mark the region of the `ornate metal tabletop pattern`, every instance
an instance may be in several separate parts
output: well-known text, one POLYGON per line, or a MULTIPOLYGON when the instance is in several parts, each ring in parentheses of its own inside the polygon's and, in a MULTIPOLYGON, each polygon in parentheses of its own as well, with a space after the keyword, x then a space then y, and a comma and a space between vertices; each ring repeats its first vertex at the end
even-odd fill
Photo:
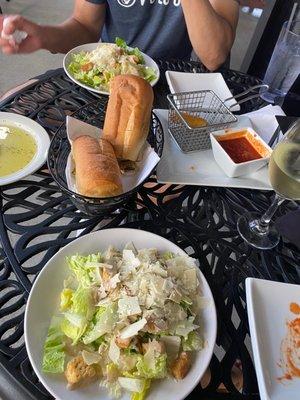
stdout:
MULTIPOLYGON (((249 349, 250 340, 246 309, 244 279, 251 276, 288 282, 299 283, 300 253, 292 244, 281 242, 274 251, 256 251, 245 245, 236 232, 236 218, 246 210, 264 211, 270 203, 272 194, 268 192, 232 189, 166 185, 158 184, 154 176, 134 195, 126 206, 107 216, 87 218, 84 214, 78 212, 68 197, 62 194, 46 170, 41 170, 35 174, 15 184, 1 188, 0 238, 2 247, 0 255, 0 362, 4 367, 34 399, 43 400, 52 398, 38 381, 28 360, 23 337, 23 321, 25 304, 34 279, 45 264, 59 249, 79 235, 83 235, 93 230, 121 226, 142 229, 154 232, 171 240, 197 259, 214 295, 218 313, 218 333, 216 350, 207 373, 201 383, 188 398, 219 399, 259 399, 254 369, 249 349)), ((61 69, 40 78, 38 82, 23 90, 1 104, 1 110, 23 114, 39 122, 52 136, 65 120, 65 116, 78 111, 83 112, 88 109, 87 105, 96 100, 94 95, 80 88, 67 79, 61 69)), ((224 76, 231 90, 236 94, 257 83, 256 79, 231 71, 224 71, 224 76)), ((162 75, 167 68, 185 71, 203 71, 202 67, 195 63, 160 63, 162 75)), ((165 95, 168 91, 163 79, 156 89, 156 106, 166 106, 165 95)), ((259 107, 261 101, 252 101, 242 112, 259 107)), ((278 213, 287 212, 282 206, 278 213)))

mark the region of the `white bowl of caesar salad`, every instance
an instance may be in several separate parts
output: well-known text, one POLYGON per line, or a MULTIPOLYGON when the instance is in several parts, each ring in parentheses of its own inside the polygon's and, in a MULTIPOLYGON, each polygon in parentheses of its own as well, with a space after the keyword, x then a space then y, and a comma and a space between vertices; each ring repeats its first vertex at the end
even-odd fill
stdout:
POLYGON ((129 47, 124 40, 117 37, 115 43, 93 43, 81 45, 69 51, 65 56, 63 62, 63 66, 66 73, 71 80, 80 86, 90 91, 100 94, 109 95, 109 85, 112 78, 117 75, 124 74, 132 74, 137 75, 145 79, 153 86, 158 82, 160 75, 160 71, 158 65, 153 59, 136 48, 129 47))
POLYGON ((49 260, 34 283, 27 303, 25 315, 25 343, 31 363, 39 379, 50 393, 58 400, 89 400, 117 398, 124 400, 154 400, 160 398, 167 400, 182 400, 193 390, 203 375, 210 362, 216 338, 217 324, 215 304, 208 283, 192 258, 177 246, 166 239, 148 232, 134 229, 117 228, 98 231, 78 238, 63 248, 49 260))

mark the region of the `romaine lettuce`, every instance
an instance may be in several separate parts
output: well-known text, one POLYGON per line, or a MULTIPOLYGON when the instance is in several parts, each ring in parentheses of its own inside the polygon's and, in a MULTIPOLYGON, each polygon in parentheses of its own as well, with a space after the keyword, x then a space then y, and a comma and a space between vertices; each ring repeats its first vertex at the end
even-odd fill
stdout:
POLYGON ((169 251, 168 251, 164 253, 163 252, 162 259, 166 261, 167 260, 174 258, 174 253, 173 253, 169 251))
POLYGON ((132 392, 136 392, 140 393, 142 392, 144 388, 145 382, 143 379, 136 378, 120 377, 119 376, 118 381, 122 388, 132 392))
POLYGON ((86 324, 81 326, 77 326, 73 324, 65 317, 62 321, 61 324, 61 329, 63 333, 73 341, 72 343, 73 345, 77 344, 77 343, 85 331, 86 329, 86 324))
POLYGON ((115 42, 117 46, 121 48, 129 55, 135 55, 138 59, 138 63, 140 64, 144 64, 144 58, 141 51, 136 47, 134 48, 128 47, 126 41, 119 37, 116 37, 115 42))
POLYGON ((144 79, 150 83, 157 78, 157 77, 156 73, 154 69, 150 67, 144 67, 143 70, 143 75, 144 79))
POLYGON ((136 392, 132 394, 131 399, 132 400, 144 400, 146 397, 148 391, 150 387, 151 381, 150 379, 146 379, 144 382, 144 386, 142 391, 140 392, 136 392))
POLYGON ((98 262, 98 265, 101 261, 101 254, 99 253, 97 254, 92 254, 88 256, 76 255, 70 256, 72 257, 67 257, 67 262, 69 267, 76 277, 77 280, 81 287, 86 288, 90 287, 95 283, 94 278, 95 269, 98 262))
POLYGON ((138 377, 142 378, 151 379, 160 379, 164 378, 167 374, 167 356, 166 354, 162 354, 157 356, 156 356, 154 360, 154 365, 148 361, 150 360, 145 359, 145 356, 141 356, 138 360, 136 366, 137 372, 132 373, 138 377))
POLYGON ((87 321, 91 320, 94 314, 95 310, 94 301, 93 303, 92 289, 88 288, 79 287, 73 295, 72 300, 72 304, 71 311, 77 314, 85 317, 87 321))
POLYGON ((93 303, 92 292, 91 288, 84 288, 79 286, 72 296, 72 304, 70 308, 64 314, 64 319, 61 324, 61 328, 65 335, 73 340, 73 344, 76 344, 81 337, 84 333, 87 327, 89 322, 92 318, 95 310, 95 307, 93 303))
POLYGON ((73 290, 68 288, 64 288, 61 293, 60 297, 61 297, 60 305, 60 309, 61 311, 65 311, 71 307, 72 303, 73 290))
POLYGON ((119 37, 116 37, 115 42, 118 47, 125 49, 127 48, 127 44, 126 44, 125 40, 119 37))
POLYGON ((122 393, 121 387, 118 381, 110 382, 106 379, 101 379, 103 380, 100 380, 99 386, 107 389, 109 397, 116 399, 120 398, 122 393))
POLYGON ((75 256, 67 257, 67 262, 69 266, 69 267, 75 275, 78 281, 82 287, 89 287, 91 284, 91 279, 89 275, 89 270, 85 267, 86 257, 85 257, 78 255, 73 255, 75 256))
POLYGON ((112 304, 105 306, 101 306, 95 315, 93 319, 89 325, 85 334, 82 339, 84 344, 89 344, 93 342, 103 335, 112 332, 118 319, 117 306, 114 302, 112 304))
POLYGON ((64 371, 65 356, 64 347, 65 347, 64 340, 64 336, 60 328, 60 319, 54 317, 51 321, 47 336, 44 345, 44 351, 42 363, 42 368, 43 372, 48 373, 63 373, 64 371))
POLYGON ((193 331, 199 328, 199 326, 194 324, 194 319, 196 319, 192 316, 191 315, 188 319, 180 321, 176 324, 175 328, 173 333, 176 335, 181 336, 185 338, 188 338, 188 334, 193 331))
POLYGON ((112 363, 107 364, 106 369, 106 374, 108 382, 113 382, 117 380, 117 379, 120 375, 117 365, 112 362, 112 363))
POLYGON ((187 338, 183 338, 182 341, 182 345, 183 351, 198 351, 202 349, 203 347, 203 341, 200 335, 197 331, 193 331, 188 334, 187 338))

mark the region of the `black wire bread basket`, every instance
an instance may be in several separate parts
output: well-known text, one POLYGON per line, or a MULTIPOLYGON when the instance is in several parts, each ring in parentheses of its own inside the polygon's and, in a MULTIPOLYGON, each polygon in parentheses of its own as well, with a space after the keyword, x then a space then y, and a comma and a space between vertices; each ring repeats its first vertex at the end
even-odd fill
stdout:
MULTIPOLYGON (((81 195, 69 189, 66 176, 66 167, 71 148, 67 136, 65 122, 57 131, 51 142, 48 154, 48 168, 53 178, 63 193, 67 194, 78 210, 90 216, 103 215, 114 211, 125 206, 128 202, 133 194, 137 192, 140 186, 142 186, 153 173, 153 170, 142 183, 133 189, 118 196, 102 198, 92 198, 81 195)), ((102 96, 99 100, 82 107, 72 115, 74 117, 89 124, 102 128, 104 123, 105 114, 107 102, 107 97, 102 96)), ((157 117, 152 113, 149 133, 147 140, 159 157, 162 155, 164 140, 163 129, 157 117)))

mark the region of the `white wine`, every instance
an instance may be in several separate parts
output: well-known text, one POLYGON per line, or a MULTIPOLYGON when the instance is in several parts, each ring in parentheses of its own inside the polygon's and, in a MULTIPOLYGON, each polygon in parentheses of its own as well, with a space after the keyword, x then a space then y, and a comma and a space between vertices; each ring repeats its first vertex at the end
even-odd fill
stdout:
POLYGON ((277 145, 272 154, 269 165, 269 177, 272 186, 277 193, 288 199, 300 200, 300 142, 293 142, 283 141, 277 145))
POLYGON ((258 213, 245 214, 240 216, 237 223, 237 228, 239 233, 246 242, 256 248, 265 250, 273 248, 279 243, 280 237, 275 225, 271 220, 277 210, 283 199, 300 200, 300 117, 289 129, 284 136, 282 141, 276 146, 271 155, 269 166, 269 176, 271 184, 277 193, 272 203, 266 212, 260 217, 258 213))

